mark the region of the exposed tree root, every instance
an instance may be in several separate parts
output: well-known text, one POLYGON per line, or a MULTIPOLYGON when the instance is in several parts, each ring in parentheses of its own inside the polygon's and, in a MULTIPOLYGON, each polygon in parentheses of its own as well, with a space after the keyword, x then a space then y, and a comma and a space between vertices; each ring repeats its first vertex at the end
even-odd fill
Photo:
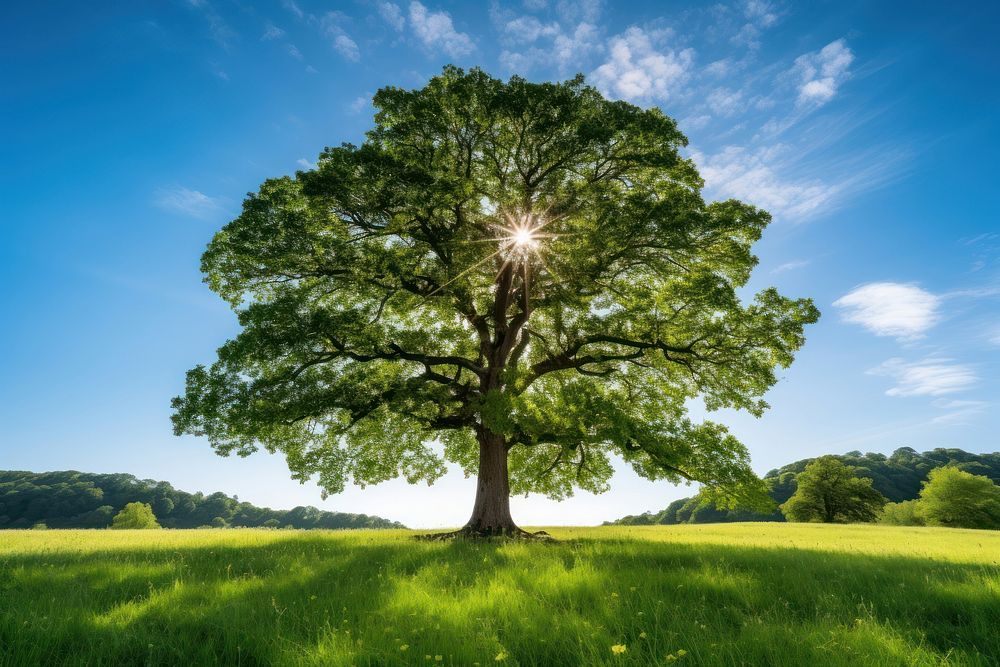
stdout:
POLYGON ((417 535, 415 539, 423 541, 442 541, 455 539, 474 540, 501 539, 543 541, 556 541, 547 531, 528 532, 516 526, 484 530, 471 528, 467 526, 459 530, 446 532, 417 535))

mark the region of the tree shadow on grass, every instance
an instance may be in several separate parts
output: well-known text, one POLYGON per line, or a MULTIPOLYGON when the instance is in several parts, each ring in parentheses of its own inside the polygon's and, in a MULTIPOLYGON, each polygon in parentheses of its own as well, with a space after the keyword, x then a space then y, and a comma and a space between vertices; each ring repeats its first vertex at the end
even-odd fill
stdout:
POLYGON ((364 539, 366 534, 295 533, 268 537, 266 544, 227 545, 224 532, 214 544, 185 547, 179 539, 176 550, 127 547, 91 554, 43 553, 16 554, 0 557, 0 664, 320 664, 371 665, 419 663, 556 665, 597 664, 656 664, 673 658, 696 664, 1000 664, 1000 568, 908 557, 863 555, 804 550, 598 539, 556 544, 510 543, 416 543, 403 534, 364 539))

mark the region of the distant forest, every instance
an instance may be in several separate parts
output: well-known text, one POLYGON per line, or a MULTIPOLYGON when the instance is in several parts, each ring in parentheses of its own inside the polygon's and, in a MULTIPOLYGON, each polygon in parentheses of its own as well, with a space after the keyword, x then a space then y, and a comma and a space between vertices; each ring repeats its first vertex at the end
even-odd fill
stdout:
POLYGON ((374 516, 323 511, 311 506, 299 506, 287 511, 258 507, 218 492, 207 495, 176 490, 168 482, 139 479, 129 474, 94 474, 69 471, 38 473, 19 471, 0 471, 0 529, 31 528, 41 523, 50 528, 107 528, 113 517, 129 502, 149 503, 160 525, 166 528, 233 527, 314 528, 333 529, 356 528, 403 528, 402 524, 374 516))
MULTIPOLYGON (((1000 453, 973 454, 959 449, 938 448, 921 454, 908 446, 896 450, 888 457, 883 454, 854 451, 834 456, 844 463, 857 468, 856 475, 871 478, 873 487, 880 492, 891 502, 916 499, 931 469, 947 465, 953 465, 969 473, 985 476, 1000 484, 1000 453)), ((659 512, 648 512, 638 515, 630 515, 603 525, 641 525, 759 521, 785 521, 783 514, 776 508, 772 513, 764 514, 743 510, 725 510, 698 496, 676 500, 659 512)), ((796 492, 796 478, 813 459, 803 459, 767 473, 764 479, 776 504, 782 504, 796 492)))

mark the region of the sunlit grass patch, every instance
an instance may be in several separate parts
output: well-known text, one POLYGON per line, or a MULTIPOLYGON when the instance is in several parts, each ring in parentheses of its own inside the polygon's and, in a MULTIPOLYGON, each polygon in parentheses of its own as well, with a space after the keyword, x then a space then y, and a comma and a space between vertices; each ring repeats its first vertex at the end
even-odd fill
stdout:
POLYGON ((778 665, 999 664, 1000 656, 1000 533, 946 529, 770 524, 550 530, 559 543, 417 542, 405 531, 324 532, 248 530, 188 531, 4 531, 0 551, 0 664, 191 664, 205 662, 244 664, 387 665, 771 664, 778 665))

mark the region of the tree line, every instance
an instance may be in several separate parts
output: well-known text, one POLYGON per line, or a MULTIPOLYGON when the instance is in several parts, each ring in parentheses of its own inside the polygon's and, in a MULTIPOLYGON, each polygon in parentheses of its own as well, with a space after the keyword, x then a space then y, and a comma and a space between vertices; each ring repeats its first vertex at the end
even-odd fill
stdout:
POLYGON ((31 528, 40 524, 50 528, 108 528, 116 516, 130 503, 145 503, 151 508, 158 523, 166 528, 231 527, 316 528, 332 529, 353 528, 402 528, 402 524, 375 516, 324 511, 311 506, 300 506, 286 511, 259 507, 219 492, 209 494, 180 492, 167 482, 136 478, 129 474, 96 474, 68 471, 37 473, 22 471, 0 471, 0 529, 31 528))
MULTIPOLYGON (((955 448, 938 448, 921 453, 909 447, 901 447, 889 455, 856 451, 820 458, 835 460, 847 467, 850 473, 847 477, 839 470, 843 484, 833 484, 855 495, 868 496, 871 504, 879 505, 878 518, 887 523, 926 523, 918 511, 922 494, 933 470, 950 468, 990 481, 995 489, 1000 482, 1000 452, 976 454, 955 448), (857 487, 853 478, 870 481, 870 488, 885 500, 880 500, 857 487)), ((763 479, 774 504, 772 512, 758 512, 737 508, 720 507, 710 499, 700 494, 674 501, 661 511, 627 516, 604 525, 643 525, 756 521, 787 521, 798 502, 787 505, 799 489, 799 479, 809 466, 821 459, 803 459, 766 473, 763 479)), ((964 478, 956 481, 951 474, 946 481, 967 484, 964 478)), ((835 520, 867 520, 855 517, 835 520)))

